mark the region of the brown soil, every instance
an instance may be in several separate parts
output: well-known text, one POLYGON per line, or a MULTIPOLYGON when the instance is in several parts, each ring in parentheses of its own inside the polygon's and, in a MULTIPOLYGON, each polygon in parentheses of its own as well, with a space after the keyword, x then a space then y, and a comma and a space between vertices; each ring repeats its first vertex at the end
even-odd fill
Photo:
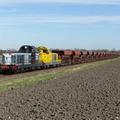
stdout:
POLYGON ((5 91, 0 92, 0 120, 120 120, 120 60, 113 62, 102 65, 96 67, 81 71, 75 72, 71 74, 65 75, 56 79, 41 82, 38 84, 20 88, 13 89, 5 91))

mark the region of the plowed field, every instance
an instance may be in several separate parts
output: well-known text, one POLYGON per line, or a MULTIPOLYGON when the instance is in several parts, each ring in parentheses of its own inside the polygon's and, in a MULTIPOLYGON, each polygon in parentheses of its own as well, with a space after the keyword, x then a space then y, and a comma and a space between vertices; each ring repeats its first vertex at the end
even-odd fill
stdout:
POLYGON ((11 90, 4 91, 0 92, 0 120, 120 120, 120 60, 115 61, 110 63, 106 63, 95 67, 84 70, 71 73, 54 79, 41 82, 37 84, 25 87, 11 89, 11 90))

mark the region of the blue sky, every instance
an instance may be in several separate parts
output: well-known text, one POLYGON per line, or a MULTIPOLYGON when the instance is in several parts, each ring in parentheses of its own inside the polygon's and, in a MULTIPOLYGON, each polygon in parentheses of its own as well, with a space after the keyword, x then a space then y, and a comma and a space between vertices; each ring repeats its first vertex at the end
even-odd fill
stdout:
POLYGON ((75 48, 91 50, 94 49, 107 49, 112 50, 114 47, 116 50, 120 50, 120 0, 5 0, 0 2, 0 49, 11 49, 13 48, 18 50, 22 45, 33 45, 37 47, 40 46, 44 46, 55 49, 73 49, 75 48))

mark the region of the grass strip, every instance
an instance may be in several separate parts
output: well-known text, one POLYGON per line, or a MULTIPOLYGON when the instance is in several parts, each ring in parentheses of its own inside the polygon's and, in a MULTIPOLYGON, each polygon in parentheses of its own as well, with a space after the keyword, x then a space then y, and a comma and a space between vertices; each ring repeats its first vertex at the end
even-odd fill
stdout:
POLYGON ((116 59, 101 61, 97 61, 99 62, 92 63, 85 65, 76 67, 68 68, 64 70, 60 69, 61 70, 52 70, 48 73, 39 73, 32 75, 31 75, 24 77, 10 80, 6 81, 4 81, 0 82, 0 90, 4 90, 13 88, 17 87, 21 87, 30 85, 35 84, 41 81, 53 79, 66 74, 69 73, 76 72, 74 71, 82 70, 94 67, 102 64, 109 63, 115 61, 120 60, 120 58, 116 58, 116 59))

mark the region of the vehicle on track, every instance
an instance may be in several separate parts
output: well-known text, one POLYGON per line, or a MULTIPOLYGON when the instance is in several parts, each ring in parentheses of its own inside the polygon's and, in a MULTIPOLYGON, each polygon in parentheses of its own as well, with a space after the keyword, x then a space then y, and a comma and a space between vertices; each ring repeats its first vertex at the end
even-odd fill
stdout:
POLYGON ((37 48, 33 46, 27 45, 23 45, 19 50, 17 53, 3 53, 2 58, 2 64, 0 65, 0 69, 3 74, 15 73, 19 73, 27 71, 40 69, 45 68, 53 67, 57 67, 61 65, 67 65, 76 64, 84 62, 88 62, 102 60, 115 58, 119 57, 119 55, 115 53, 97 52, 88 51, 70 50, 50 50, 49 48, 45 47, 39 47, 37 48))
POLYGON ((60 58, 59 60, 58 58, 58 54, 56 53, 52 53, 49 48, 43 47, 39 47, 37 48, 33 46, 25 45, 21 47, 17 53, 3 53, 2 58, 2 64, 0 66, 1 72, 5 74, 10 73, 18 73, 27 71, 40 69, 43 68, 53 67, 60 66, 61 62, 60 58))

